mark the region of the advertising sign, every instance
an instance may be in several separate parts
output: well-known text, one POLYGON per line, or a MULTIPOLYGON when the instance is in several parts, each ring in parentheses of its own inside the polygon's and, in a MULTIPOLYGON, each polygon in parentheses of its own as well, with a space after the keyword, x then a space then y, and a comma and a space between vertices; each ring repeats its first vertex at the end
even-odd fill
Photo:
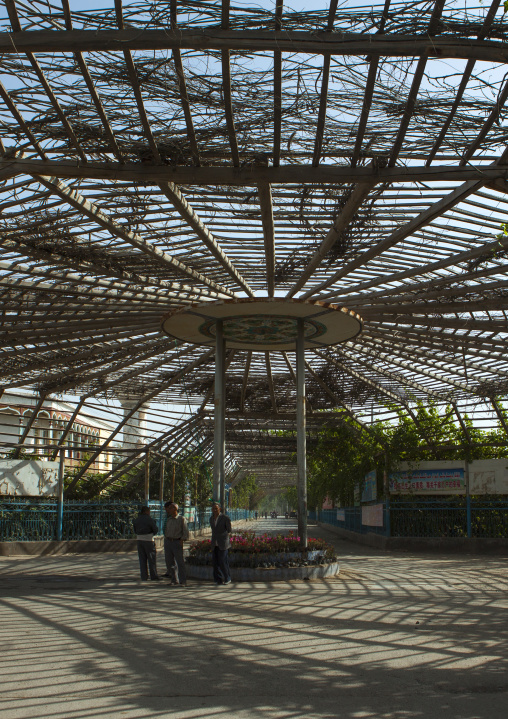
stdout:
POLYGON ((361 502, 369 502, 377 500, 377 491, 376 470, 374 469, 369 472, 365 475, 363 489, 361 498, 361 502))
POLYGON ((453 468, 418 469, 396 472, 389 476, 390 489, 390 493, 413 494, 463 494, 465 491, 465 479, 463 466, 453 468))
POLYGON ((33 460, 20 459, 16 460, 0 460, 0 495, 17 496, 55 496, 58 492, 58 480, 59 462, 53 462, 47 461, 41 462, 33 460))
POLYGON ((366 526, 379 527, 383 527, 383 503, 379 503, 374 505, 362 506, 362 525, 366 526))
POLYGON ((183 509, 183 515, 187 521, 188 522, 195 522, 196 516, 196 507, 192 506, 185 506, 183 509))
POLYGON ((345 522, 345 509, 337 509, 337 521, 340 521, 345 522))

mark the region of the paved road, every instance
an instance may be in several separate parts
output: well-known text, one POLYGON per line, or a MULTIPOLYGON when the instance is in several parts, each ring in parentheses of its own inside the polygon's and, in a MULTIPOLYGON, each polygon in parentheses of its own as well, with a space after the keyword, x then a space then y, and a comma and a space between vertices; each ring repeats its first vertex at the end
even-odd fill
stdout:
MULTIPOLYGON (((336 539, 333 535, 311 527, 311 534, 323 534, 337 545, 342 569, 339 578, 318 582, 233 585, 225 588, 191 580, 188 589, 171 588, 166 584, 137 584, 137 555, 90 555, 36 558, 0 558, 0 629, 2 636, 0 659, 0 709, 3 719, 52 719, 176 717, 184 719, 300 719, 345 718, 418 719, 437 716, 455 719, 508 719, 508 569, 504 559, 468 557, 458 558, 385 553, 336 539)), ((294 527, 292 522, 270 520, 257 522, 259 532, 294 527)))

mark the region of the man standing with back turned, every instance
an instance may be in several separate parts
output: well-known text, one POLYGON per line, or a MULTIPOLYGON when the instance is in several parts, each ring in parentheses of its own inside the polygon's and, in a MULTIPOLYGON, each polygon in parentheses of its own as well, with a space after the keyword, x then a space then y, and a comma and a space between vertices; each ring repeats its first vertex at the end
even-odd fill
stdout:
POLYGON ((165 529, 164 548, 167 572, 164 576, 168 577, 172 580, 172 584, 178 584, 181 586, 186 586, 186 576, 184 564, 183 549, 183 544, 189 537, 189 532, 186 519, 181 515, 178 514, 178 505, 172 502, 165 502, 165 508, 168 516, 165 529))
POLYGON ((147 505, 140 508, 139 516, 135 518, 133 524, 135 532, 137 536, 137 543, 141 580, 148 581, 148 570, 152 581, 159 581, 156 565, 156 548, 154 540, 154 535, 158 534, 158 526, 150 515, 150 509, 147 505))
POLYGON ((210 522, 212 533, 211 546, 212 544, 213 573, 215 584, 219 585, 231 583, 228 558, 228 550, 230 546, 229 534, 231 533, 231 521, 229 517, 221 513, 221 506, 215 502, 212 506, 212 515, 210 518, 210 522))

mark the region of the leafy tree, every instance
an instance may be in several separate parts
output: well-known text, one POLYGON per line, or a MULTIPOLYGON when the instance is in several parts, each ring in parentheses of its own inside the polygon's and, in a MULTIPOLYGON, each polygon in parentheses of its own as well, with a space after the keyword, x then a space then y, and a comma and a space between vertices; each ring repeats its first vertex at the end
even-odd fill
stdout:
POLYGON ((423 403, 418 401, 413 410, 413 417, 400 407, 390 407, 396 414, 396 420, 392 422, 375 423, 368 431, 359 429, 357 424, 343 411, 337 413, 342 419, 341 425, 327 426, 319 432, 316 445, 308 452, 308 506, 319 506, 327 496, 344 504, 352 504, 355 484, 362 485, 366 473, 376 468, 379 493, 383 491, 383 474, 392 472, 403 462, 415 463, 428 460, 468 460, 506 457, 508 450, 508 437, 500 424, 495 430, 485 430, 475 426, 468 416, 464 415, 463 420, 466 432, 457 422, 453 406, 446 407, 443 415, 435 402, 423 403))
POLYGON ((258 486, 256 480, 255 475, 246 474, 231 491, 231 507, 234 508, 255 509, 258 505, 263 493, 258 486))

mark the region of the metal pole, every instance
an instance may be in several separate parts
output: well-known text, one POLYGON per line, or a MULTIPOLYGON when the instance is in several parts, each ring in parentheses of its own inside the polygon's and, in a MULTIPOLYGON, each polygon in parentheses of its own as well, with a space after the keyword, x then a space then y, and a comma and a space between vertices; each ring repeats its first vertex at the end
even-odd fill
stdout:
POLYGON ((57 514, 57 540, 62 542, 63 532, 63 512, 64 490, 64 480, 65 458, 65 449, 61 449, 59 453, 58 491, 57 514))
POLYGON ((164 490, 165 468, 165 460, 164 456, 161 460, 160 471, 160 497, 159 520, 159 533, 162 533, 163 514, 164 498, 164 490))
POLYGON ((226 510, 226 505, 227 501, 225 483, 225 448, 226 444, 225 423, 225 411, 226 393, 225 389, 226 385, 225 379, 226 373, 226 361, 225 342, 223 338, 222 363, 222 410, 220 420, 221 418, 221 435, 222 439, 221 448, 221 461, 220 465, 221 469, 220 492, 220 500, 224 513, 226 510))
POLYGON ((472 537, 471 504, 470 491, 470 482, 469 463, 466 459, 465 464, 465 480, 466 502, 466 519, 467 537, 470 538, 472 537))
POLYGON ((150 497, 149 490, 150 468, 150 452, 148 451, 146 452, 145 467, 145 473, 144 490, 145 504, 148 505, 150 497))
POLYGON ((297 404, 297 480, 298 502, 298 531, 302 549, 307 549, 307 479, 306 456, 306 413, 305 380, 304 335, 304 319, 299 317, 298 321, 296 351, 297 404))
POLYGON ((215 378, 214 419, 214 467, 213 498, 214 502, 222 503, 223 499, 224 475, 224 458, 225 454, 224 439, 225 420, 224 415, 225 411, 224 406, 224 355, 223 320, 216 320, 216 355, 215 378))
POLYGON ((390 508, 390 490, 388 474, 387 470, 388 462, 387 454, 385 452, 384 461, 383 483, 384 487, 385 507, 385 528, 386 536, 391 536, 390 508))

